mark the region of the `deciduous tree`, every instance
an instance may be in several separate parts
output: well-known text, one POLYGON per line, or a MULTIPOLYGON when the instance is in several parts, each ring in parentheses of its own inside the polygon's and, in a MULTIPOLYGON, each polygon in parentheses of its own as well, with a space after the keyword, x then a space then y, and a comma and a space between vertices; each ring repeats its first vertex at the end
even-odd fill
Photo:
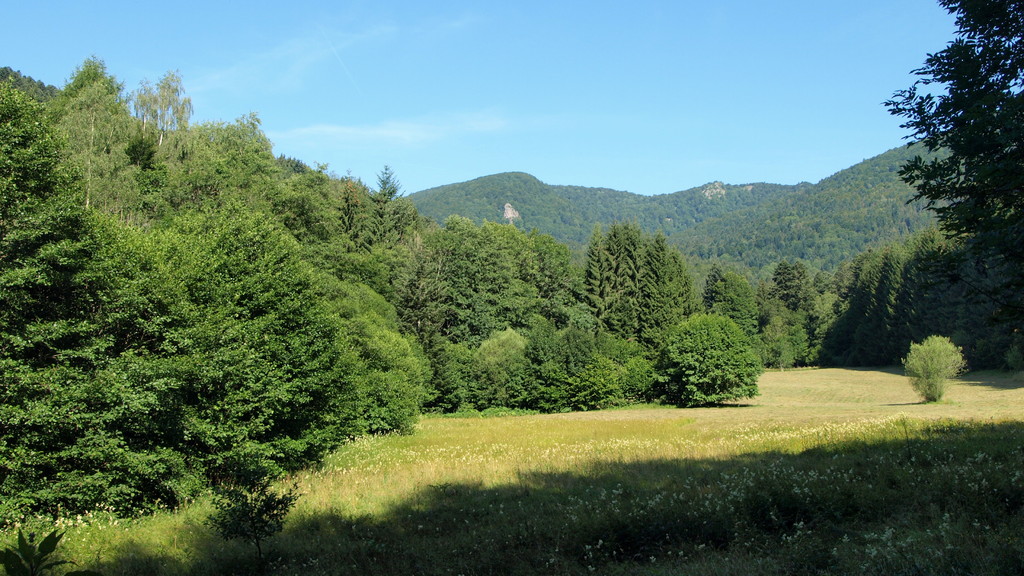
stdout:
POLYGON ((1024 317, 1024 174, 1024 36, 1024 0, 939 0, 940 5, 956 16, 957 36, 943 49, 928 56, 923 66, 914 72, 921 78, 908 89, 897 92, 888 105, 892 113, 906 119, 904 126, 912 131, 911 137, 938 155, 928 158, 916 157, 902 169, 902 177, 917 188, 917 198, 923 200, 939 217, 944 232, 965 242, 966 255, 1002 279, 990 292, 1001 300, 1006 312, 1018 318, 1024 317))
POLYGON ((754 352, 746 334, 729 318, 713 315, 697 315, 689 318, 668 334, 659 354, 657 367, 659 379, 658 390, 665 401, 681 406, 694 406, 720 403, 729 400, 753 397, 758 393, 757 381, 762 371, 761 361, 754 352))

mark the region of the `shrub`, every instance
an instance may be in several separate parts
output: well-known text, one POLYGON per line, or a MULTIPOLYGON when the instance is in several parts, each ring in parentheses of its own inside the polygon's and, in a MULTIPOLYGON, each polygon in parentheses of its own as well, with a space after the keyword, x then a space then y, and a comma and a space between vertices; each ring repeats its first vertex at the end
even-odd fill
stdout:
POLYGON ((294 486, 281 493, 276 492, 272 486, 275 476, 265 465, 235 465, 231 472, 232 479, 215 488, 214 512, 207 521, 225 540, 242 539, 254 545, 258 561, 263 559, 263 542, 283 529, 284 519, 295 503, 298 495, 294 486))
POLYGON ((528 340, 513 329, 509 328, 503 331, 496 332, 489 338, 482 342, 474 354, 474 365, 476 372, 475 388, 470 393, 471 403, 478 409, 493 407, 510 407, 517 408, 525 393, 527 374, 529 365, 525 353, 528 340))
POLYGON ((755 353, 747 336, 734 321, 726 317, 714 315, 701 315, 691 317, 669 332, 660 351, 657 368, 660 394, 663 401, 682 406, 694 406, 714 404, 729 400, 757 396, 757 381, 763 369, 760 359, 755 353))
POLYGON ((621 380, 625 370, 613 361, 603 356, 597 355, 592 363, 579 373, 569 377, 567 384, 568 407, 573 410, 591 410, 607 408, 621 402, 622 398, 621 380))
POLYGON ((912 343, 908 354, 903 362, 906 375, 911 378, 911 383, 915 391, 927 402, 939 401, 944 395, 948 380, 962 373, 966 365, 962 352, 948 337, 932 335, 920 343, 912 343))

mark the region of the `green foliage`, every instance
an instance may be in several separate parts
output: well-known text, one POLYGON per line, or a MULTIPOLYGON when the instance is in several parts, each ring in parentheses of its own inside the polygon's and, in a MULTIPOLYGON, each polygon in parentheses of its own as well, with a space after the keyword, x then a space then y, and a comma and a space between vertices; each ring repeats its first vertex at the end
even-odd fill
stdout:
MULTIPOLYGON (((55 530, 43 538, 37 545, 34 541, 34 534, 30 533, 27 539, 22 531, 18 529, 18 546, 3 549, 0 553, 0 562, 3 566, 8 576, 36 576, 53 572, 56 568, 74 563, 67 560, 55 560, 50 558, 56 551, 58 545, 64 534, 55 530)), ((65 572, 63 576, 99 576, 99 572, 80 570, 65 572)))
POLYGON ((749 335, 753 336, 757 333, 758 323, 758 309, 754 291, 747 279, 732 270, 724 270, 716 263, 712 268, 706 280, 703 295, 705 312, 731 318, 735 322, 749 335))
POLYGON ((543 236, 527 234, 510 225, 487 222, 480 227, 462 217, 451 217, 444 227, 428 234, 414 251, 397 290, 398 306, 404 326, 418 335, 422 343, 438 335, 453 342, 475 346, 493 334, 509 328, 524 329, 536 313, 555 318, 566 316, 565 303, 569 301, 570 272, 568 251, 553 244, 543 236))
POLYGON ((175 71, 166 73, 159 81, 155 87, 147 80, 143 80, 139 88, 132 95, 131 100, 136 117, 142 122, 142 133, 152 132, 156 134, 156 141, 158 146, 162 145, 166 134, 175 130, 187 128, 192 112, 191 98, 186 97, 180 74, 175 71))
POLYGON ((124 514, 151 510, 157 502, 172 506, 194 498, 229 460, 252 454, 283 470, 314 463, 324 452, 361 433, 411 430, 430 374, 416 344, 396 332, 394 309, 363 286, 335 286, 301 258, 302 247, 270 219, 234 205, 218 213, 185 215, 145 234, 112 221, 87 215, 64 195, 40 186, 38 195, 6 208, 21 214, 5 221, 4 252, 18 258, 2 261, 5 305, 0 344, 0 439, 9 455, 0 462, 0 515, 5 521, 28 511, 70 513, 109 506, 124 514))
POLYGON ((131 149, 134 156, 128 155, 132 122, 126 101, 122 95, 122 85, 108 72, 103 62, 95 59, 88 59, 78 69, 62 92, 47 107, 58 131, 66 142, 70 160, 79 173, 86 207, 93 206, 103 211, 117 213, 125 206, 133 206, 142 203, 139 176, 140 168, 131 161, 144 162, 142 150, 137 147, 131 149))
POLYGON ((365 424, 365 433, 384 433, 388 432, 411 433, 425 399, 427 386, 431 373, 429 364, 418 344, 411 336, 404 336, 376 313, 365 313, 348 320, 343 325, 350 341, 361 360, 362 368, 356 374, 364 404, 360 411, 365 424))
POLYGON ((520 408, 527 393, 528 364, 526 354, 527 340, 513 329, 509 328, 494 334, 480 344, 474 355, 474 366, 477 377, 473 389, 470 393, 470 404, 480 409, 496 406, 520 408))
POLYGON ((159 250, 157 283, 171 292, 178 318, 166 331, 167 347, 176 353, 158 365, 164 378, 172 380, 182 398, 195 403, 182 416, 187 444, 212 468, 234 453, 255 452, 289 470, 314 460, 346 437, 364 432, 359 387, 350 375, 359 370, 360 361, 345 339, 339 319, 319 296, 320 284, 317 272, 300 258, 297 243, 266 218, 236 207, 216 213, 184 217, 152 239, 159 250))
POLYGON ((890 328, 898 325, 896 304, 902 287, 904 269, 907 262, 906 250, 900 245, 892 245, 877 251, 868 252, 857 257, 842 274, 844 284, 839 287, 839 294, 844 308, 825 344, 826 353, 840 356, 834 360, 843 365, 879 366, 895 362, 906 345, 898 346, 896 339, 890 337, 890 328))
POLYGON ((804 364, 808 360, 809 348, 808 335, 801 322, 802 317, 792 313, 782 312, 769 314, 767 322, 761 329, 757 343, 761 359, 765 366, 781 369, 785 369, 804 364))
POLYGON ((640 228, 650 235, 661 229, 669 236, 703 221, 719 217, 741 208, 753 206, 775 195, 785 194, 791 187, 768 184, 755 184, 747 186, 728 186, 717 184, 674 193, 649 196, 602 188, 548 185, 525 173, 503 173, 417 192, 409 196, 422 214, 442 223, 451 215, 464 216, 478 223, 488 220, 493 221, 502 218, 504 203, 511 203, 521 215, 521 226, 526 229, 536 229, 574 248, 585 246, 594 227, 607 227, 617 222, 636 222, 640 228), (707 194, 708 187, 722 190, 722 194, 707 194))
POLYGON ((659 354, 657 366, 659 378, 658 390, 664 401, 681 406, 698 406, 757 396, 757 380, 762 372, 761 362, 753 351, 747 336, 731 319, 713 315, 700 315, 689 318, 668 334, 659 354))
POLYGON ((426 400, 425 406, 431 410, 449 413, 457 411, 474 404, 471 398, 471 390, 475 387, 474 350, 463 344, 455 344, 442 339, 433 341, 434 347, 429 354, 433 375, 432 397, 426 400))
POLYGON ((696 310, 697 306, 691 278, 685 262, 678 250, 669 247, 661 234, 652 237, 645 234, 634 224, 613 224, 606 233, 596 230, 588 247, 584 286, 587 304, 601 327, 624 338, 637 338, 649 347, 654 347, 665 330, 696 310))
POLYGON ((984 288, 1001 302, 1005 316, 1024 318, 1024 253, 1019 249, 1021 241, 1020 219, 1024 198, 1024 164, 1020 152, 1024 144, 1021 118, 1024 113, 1024 25, 1024 4, 1018 0, 991 3, 977 0, 940 0, 939 4, 956 17, 957 36, 941 50, 928 55, 924 65, 914 72, 920 79, 908 89, 897 92, 887 105, 893 114, 907 119, 903 127, 912 130, 912 138, 937 155, 927 158, 919 155, 907 162, 899 174, 917 189, 917 197, 937 214, 945 233, 965 241, 965 257, 999 274, 1001 282, 984 288))
POLYGON ((176 157, 174 162, 170 162, 163 210, 191 207, 219 207, 238 200, 253 208, 266 209, 273 192, 277 189, 279 170, 272 152, 272 145, 260 129, 261 121, 256 114, 248 114, 231 123, 217 122, 201 123, 175 135, 175 140, 168 146, 176 157))
MULTIPOLYGON (((390 293, 407 256, 406 235, 418 231, 419 219, 409 203, 386 192, 370 207, 370 193, 356 180, 330 177, 322 167, 284 173, 254 115, 229 124, 188 125, 187 101, 174 74, 156 89, 136 93, 139 118, 130 117, 120 84, 99 60, 89 59, 46 110, 5 82, 0 88, 0 443, 0 523, 27 513, 67 514, 105 507, 127 515, 188 502, 241 458, 256 458, 276 472, 306 466, 343 441, 361 434, 411 431, 431 380, 430 365, 415 338, 400 334, 395 307, 360 281, 390 293), (58 131, 69 144, 62 151, 58 131)), ((556 261, 563 254, 540 241, 544 255, 522 254, 523 262, 546 261, 546 269, 527 268, 521 282, 568 270, 556 261)), ((555 309, 565 297, 532 304, 555 309)), ((520 313, 514 302, 504 310, 520 313)))
POLYGON ((829 302, 827 280, 820 278, 822 293, 815 285, 805 264, 783 260, 776 265, 769 280, 759 284, 757 295, 760 330, 757 341, 758 349, 765 365, 781 369, 811 365, 817 362, 821 343, 834 316, 824 306, 823 302, 829 302))
POLYGON ((231 479, 215 487, 214 510, 207 521, 224 540, 243 539, 255 547, 257 559, 263 560, 263 542, 282 530, 285 518, 298 499, 297 488, 293 486, 283 492, 276 492, 273 487, 275 477, 264 468, 250 464, 233 466, 231 479))
POLYGON ((35 203, 67 191, 70 184, 68 174, 61 164, 61 153, 58 141, 44 115, 44 108, 6 83, 0 83, 0 157, 3 161, 0 165, 0 224, 4 237, 8 234, 8 227, 17 221, 22 212, 35 203))
POLYGON ((624 400, 628 403, 640 403, 654 400, 654 389, 657 379, 657 374, 654 364, 645 357, 637 355, 629 358, 622 364, 621 382, 620 386, 624 400))
POLYGON ((1016 372, 1024 372, 1024 339, 1019 335, 1017 335, 1006 354, 1006 365, 1012 370, 1016 372))
POLYGON ((0 67, 0 83, 10 83, 12 87, 24 93, 33 99, 39 102, 46 102, 53 99, 60 91, 57 87, 50 85, 44 83, 31 77, 22 75, 20 71, 13 70, 9 66, 0 67))
POLYGON ((801 261, 791 262, 784 260, 777 264, 772 275, 772 296, 780 301, 788 309, 795 312, 806 313, 812 304, 814 295, 810 276, 806 266, 801 261))
POLYGON ((1001 279, 997 272, 979 268, 957 256, 961 249, 934 229, 923 232, 904 242, 860 255, 837 273, 837 299, 835 303, 835 320, 823 339, 821 354, 823 361, 835 364, 871 366, 897 364, 913 341, 920 341, 932 334, 950 334, 963 349, 969 363, 976 368, 1002 368, 1016 328, 1012 323, 996 323, 1000 305, 984 295, 976 286, 1001 279))
POLYGON ((598 355, 593 358, 592 362, 581 371, 569 377, 565 391, 567 407, 572 410, 593 410, 607 408, 622 403, 623 399, 622 381, 626 370, 607 357, 598 355))
POLYGON ((783 260, 802 260, 814 268, 833 270, 841 263, 874 246, 893 241, 933 225, 935 217, 919 203, 907 203, 915 191, 898 176, 899 167, 919 150, 901 147, 889 151, 837 173, 815 184, 801 184, 791 188, 789 193, 771 197, 754 207, 733 211, 722 217, 697 224, 673 238, 687 253, 710 259, 741 263, 754 268, 761 268, 783 260))
POLYGON ((868 160, 814 184, 803 183, 793 186, 758 183, 737 186, 715 183, 670 194, 647 196, 605 189, 547 185, 523 173, 500 174, 418 192, 409 196, 423 214, 441 223, 453 213, 478 221, 499 219, 505 202, 511 203, 522 215, 522 225, 550 235, 582 253, 595 227, 606 228, 617 222, 635 222, 647 235, 662 231, 668 243, 681 248, 685 255, 761 268, 784 259, 801 259, 815 268, 831 269, 871 246, 892 241, 934 224, 934 216, 919 203, 905 204, 915 191, 899 177, 898 168, 919 151, 900 147, 868 160))
POLYGON ((104 401, 118 391, 104 388, 93 377, 119 349, 116 315, 122 311, 110 301, 120 273, 103 265, 105 258, 117 252, 116 243, 102 231, 101 221, 83 210, 60 163, 60 153, 40 107, 6 86, 0 86, 0 229, 0 443, 6 452, 0 463, 0 523, 27 509, 46 510, 91 507, 113 498, 130 509, 137 501, 133 490, 113 490, 108 483, 129 469, 144 483, 160 471, 137 460, 132 463, 114 455, 122 441, 95 423, 115 420, 104 401))
POLYGON ((902 362, 907 375, 911 380, 912 386, 925 402, 935 402, 941 400, 945 392, 948 380, 957 376, 965 369, 966 365, 962 352, 948 337, 934 335, 927 338, 922 343, 911 343, 909 352, 902 362))

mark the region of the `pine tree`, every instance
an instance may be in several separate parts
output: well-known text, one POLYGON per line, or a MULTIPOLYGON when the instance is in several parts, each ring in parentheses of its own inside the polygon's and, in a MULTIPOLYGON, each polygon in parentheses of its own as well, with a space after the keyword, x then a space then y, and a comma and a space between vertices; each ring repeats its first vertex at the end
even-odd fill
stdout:
POLYGON ((605 237, 599 228, 595 228, 588 246, 584 281, 587 304, 597 322, 599 328, 603 330, 608 328, 608 315, 614 301, 614 292, 615 282, 612 259, 605 246, 605 237))

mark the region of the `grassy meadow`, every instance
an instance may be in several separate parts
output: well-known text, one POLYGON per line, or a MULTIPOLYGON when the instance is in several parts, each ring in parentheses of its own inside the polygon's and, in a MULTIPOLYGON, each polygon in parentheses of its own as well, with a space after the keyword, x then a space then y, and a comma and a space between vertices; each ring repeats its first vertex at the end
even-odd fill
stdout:
MULTIPOLYGON (((268 562, 256 563, 252 547, 242 542, 223 542, 204 523, 212 507, 206 502, 136 520, 119 521, 102 512, 60 521, 68 533, 60 548, 80 566, 110 574, 426 574, 1001 574, 1024 573, 1024 380, 998 372, 968 374, 951 387, 942 403, 922 404, 899 371, 820 369, 765 373, 760 382, 761 395, 742 405, 703 409, 637 408, 587 413, 485 418, 423 418, 415 435, 363 438, 337 451, 319 468, 292 477, 302 495, 281 533, 268 542, 268 562)), ((41 531, 48 527, 27 519, 26 525, 41 531)))

